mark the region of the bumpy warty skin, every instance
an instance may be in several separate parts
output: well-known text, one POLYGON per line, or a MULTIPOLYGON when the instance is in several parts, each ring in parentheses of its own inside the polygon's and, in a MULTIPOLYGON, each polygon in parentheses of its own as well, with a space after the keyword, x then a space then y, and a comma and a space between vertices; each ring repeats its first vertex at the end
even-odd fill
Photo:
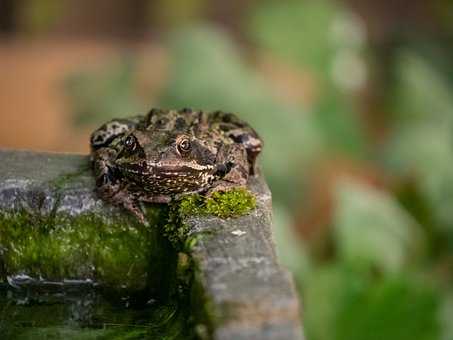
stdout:
POLYGON ((124 119, 114 119, 104 124, 91 134, 91 155, 96 184, 96 190, 103 199, 113 204, 122 206, 133 213, 144 223, 144 215, 140 208, 140 202, 167 203, 186 194, 195 193, 211 193, 217 191, 223 191, 246 185, 249 176, 254 175, 256 158, 262 149, 263 142, 253 128, 234 114, 220 111, 206 112, 189 109, 175 110, 152 109, 148 114, 124 119))

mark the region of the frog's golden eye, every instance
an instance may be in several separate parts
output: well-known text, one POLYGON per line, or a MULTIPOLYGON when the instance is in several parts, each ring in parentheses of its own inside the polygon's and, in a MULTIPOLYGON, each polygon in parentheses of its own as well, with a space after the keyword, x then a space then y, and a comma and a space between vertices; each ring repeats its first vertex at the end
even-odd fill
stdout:
POLYGON ((136 147, 137 143, 135 136, 131 135, 130 135, 125 139, 124 143, 125 147, 130 151, 134 151, 136 147))
POLYGON ((177 147, 179 152, 182 153, 187 153, 191 148, 191 143, 189 138, 185 137, 182 137, 177 140, 177 147))

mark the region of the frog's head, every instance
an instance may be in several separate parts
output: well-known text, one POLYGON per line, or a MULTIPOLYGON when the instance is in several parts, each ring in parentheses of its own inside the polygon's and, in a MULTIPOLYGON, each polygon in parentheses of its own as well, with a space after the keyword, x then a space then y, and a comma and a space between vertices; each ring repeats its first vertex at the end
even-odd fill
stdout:
POLYGON ((198 139, 192 134, 185 132, 134 130, 122 138, 121 142, 122 146, 115 163, 118 169, 124 177, 150 190, 165 193, 176 193, 195 190, 193 188, 201 188, 209 183, 213 178, 213 174, 217 171, 215 165, 216 155, 198 139))

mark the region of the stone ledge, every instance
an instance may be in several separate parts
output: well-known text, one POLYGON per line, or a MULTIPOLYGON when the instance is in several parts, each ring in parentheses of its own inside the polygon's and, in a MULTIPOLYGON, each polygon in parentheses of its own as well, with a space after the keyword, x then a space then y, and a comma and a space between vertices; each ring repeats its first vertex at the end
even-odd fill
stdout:
MULTIPOLYGON (((191 217, 182 222, 190 226, 190 235, 202 234, 207 236, 201 237, 190 253, 196 266, 196 279, 206 301, 194 301, 194 306, 202 304, 201 309, 209 309, 206 315, 210 320, 214 339, 303 339, 302 331, 299 320, 299 306, 291 275, 279 265, 276 257, 271 228, 271 196, 262 176, 250 180, 249 189, 255 193, 257 198, 257 208, 249 214, 238 218, 225 220, 213 217, 191 217)), ((61 212, 73 216, 88 212, 104 216, 118 213, 118 209, 107 204, 97 198, 93 191, 94 181, 88 168, 88 156, 67 154, 37 153, 33 152, 0 150, 0 210, 23 209, 45 214, 57 207, 56 213, 61 212)))

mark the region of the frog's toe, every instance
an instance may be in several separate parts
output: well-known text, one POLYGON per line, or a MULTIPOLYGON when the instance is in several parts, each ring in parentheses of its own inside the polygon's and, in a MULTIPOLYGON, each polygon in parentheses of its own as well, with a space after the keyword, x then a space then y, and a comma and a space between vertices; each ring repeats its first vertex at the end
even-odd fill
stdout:
POLYGON ((124 208, 133 214, 139 221, 141 223, 146 225, 147 224, 144 213, 140 206, 135 202, 124 202, 123 204, 124 208))
POLYGON ((148 223, 143 212, 138 207, 137 211, 136 209, 130 211, 134 214, 141 224, 148 225, 148 223))

